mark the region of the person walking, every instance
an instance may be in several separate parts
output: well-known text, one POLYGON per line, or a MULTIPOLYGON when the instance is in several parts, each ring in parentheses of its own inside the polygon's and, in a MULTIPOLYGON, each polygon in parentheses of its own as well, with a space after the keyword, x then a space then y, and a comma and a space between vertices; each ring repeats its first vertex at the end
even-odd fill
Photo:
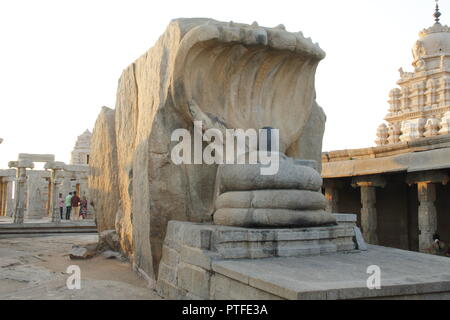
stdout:
POLYGON ((79 206, 80 202, 80 198, 78 196, 76 191, 74 191, 71 200, 71 205, 73 212, 73 220, 79 220, 80 207, 79 206))
POLYGON ((88 202, 85 196, 83 196, 80 202, 80 217, 82 217, 82 219, 86 219, 87 217, 88 206, 88 202))
POLYGON ((66 220, 70 220, 71 214, 71 206, 72 192, 69 192, 65 199, 66 213, 66 220))
POLYGON ((64 212, 65 200, 63 198, 63 194, 61 193, 59 193, 58 204, 58 208, 59 206, 61 220, 64 219, 64 212))

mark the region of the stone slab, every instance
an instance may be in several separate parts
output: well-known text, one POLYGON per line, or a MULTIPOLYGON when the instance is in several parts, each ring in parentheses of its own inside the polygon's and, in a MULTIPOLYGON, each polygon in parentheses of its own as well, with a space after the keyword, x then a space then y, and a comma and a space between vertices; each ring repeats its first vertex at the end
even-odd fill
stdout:
POLYGON ((450 294, 450 259, 442 257, 384 247, 369 245, 367 251, 360 251, 349 253, 334 253, 325 255, 298 257, 278 257, 262 259, 217 260, 212 262, 212 268, 216 273, 260 290, 285 299, 402 299, 410 297, 414 299, 423 297, 448 298, 450 294), (381 289, 368 289, 366 284, 369 276, 366 269, 372 265, 380 266, 381 273, 381 289))
POLYGON ((90 170, 89 166, 87 165, 65 165, 65 171, 70 172, 89 172, 90 170))
POLYGON ((335 178, 352 176, 369 175, 383 173, 407 171, 405 172, 413 172, 429 170, 445 169, 450 167, 449 159, 450 157, 450 148, 445 148, 441 149, 431 150, 420 152, 414 152, 384 157, 368 159, 342 160, 342 161, 323 162, 322 173, 322 178, 335 178))
POLYGON ((65 221, 60 223, 26 223, 22 224, 6 223, 0 223, 0 238, 9 237, 7 238, 16 237, 22 237, 28 235, 40 235, 53 234, 76 233, 97 233, 97 227, 93 221, 65 221))
POLYGON ((18 160, 27 160, 33 162, 44 162, 55 161, 55 155, 51 154, 35 154, 19 153, 18 158, 18 160))
POLYGON ((0 177, 15 177, 16 175, 16 170, 14 169, 0 169, 0 177))

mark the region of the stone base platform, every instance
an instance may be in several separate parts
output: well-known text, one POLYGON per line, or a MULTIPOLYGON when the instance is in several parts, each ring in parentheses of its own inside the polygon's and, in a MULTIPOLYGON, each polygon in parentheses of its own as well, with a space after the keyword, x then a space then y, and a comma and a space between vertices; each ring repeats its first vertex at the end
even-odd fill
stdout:
POLYGON ((95 222, 92 220, 68 221, 64 220, 59 223, 48 222, 42 219, 40 220, 34 220, 27 221, 23 224, 5 223, 7 222, 0 223, 0 238, 5 238, 33 236, 54 234, 83 233, 97 233, 97 228, 95 222))
POLYGON ((367 251, 358 250, 366 247, 360 236, 359 228, 354 227, 354 215, 335 215, 341 224, 333 227, 298 229, 246 229, 173 221, 169 222, 160 265, 157 286, 158 293, 168 299, 319 299, 421 298, 450 298, 450 259, 401 250, 370 245, 367 251), (367 289, 367 279, 372 275, 367 273, 367 268, 373 265, 379 266, 381 271, 381 289, 367 289))

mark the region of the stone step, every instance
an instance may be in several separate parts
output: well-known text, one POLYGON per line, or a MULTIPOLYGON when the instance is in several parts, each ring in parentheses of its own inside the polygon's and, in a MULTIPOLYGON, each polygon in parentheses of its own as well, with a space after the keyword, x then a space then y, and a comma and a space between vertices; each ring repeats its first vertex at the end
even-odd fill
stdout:
POLYGON ((17 235, 17 236, 34 234, 35 235, 39 234, 46 235, 50 234, 69 233, 97 233, 97 229, 95 223, 91 222, 89 223, 36 223, 14 224, 0 224, 0 237, 6 235, 10 236, 13 235, 17 235))

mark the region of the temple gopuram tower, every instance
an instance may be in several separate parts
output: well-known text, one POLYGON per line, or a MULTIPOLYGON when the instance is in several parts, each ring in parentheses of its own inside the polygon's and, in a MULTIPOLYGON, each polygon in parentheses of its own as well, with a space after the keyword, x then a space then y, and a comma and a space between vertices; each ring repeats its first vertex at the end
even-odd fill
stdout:
POLYGON ((449 134, 450 129, 450 28, 439 22, 440 13, 438 5, 436 5, 434 25, 419 32, 419 38, 412 48, 413 61, 414 72, 406 72, 399 68, 400 78, 397 82, 398 86, 389 92, 389 101, 390 107, 385 119, 388 124, 384 123, 378 126, 376 143, 378 146, 410 141, 418 138, 449 134))
POLYGON ((435 24, 419 33, 419 38, 413 46, 413 72, 406 72, 400 69, 400 78, 397 82, 398 86, 390 91, 389 110, 385 118, 385 122, 378 127, 375 147, 329 151, 322 154, 322 174, 325 196, 328 202, 327 208, 331 212, 358 212, 358 224, 361 228, 365 239, 368 243, 428 253, 433 253, 432 245, 437 237, 446 243, 450 243, 450 84, 450 28, 439 23, 440 12, 437 4, 434 14, 435 24))
POLYGON ((78 137, 74 148, 71 154, 71 159, 70 164, 75 165, 88 165, 89 163, 90 150, 90 146, 92 134, 88 129, 84 133, 79 136, 78 137))

